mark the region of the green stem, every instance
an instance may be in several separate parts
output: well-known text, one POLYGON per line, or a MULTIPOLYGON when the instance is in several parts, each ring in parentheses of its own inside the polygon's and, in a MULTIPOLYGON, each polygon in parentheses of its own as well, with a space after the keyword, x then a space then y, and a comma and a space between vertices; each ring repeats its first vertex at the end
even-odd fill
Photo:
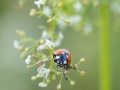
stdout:
POLYGON ((38 63, 32 60, 29 61, 35 64, 36 64, 38 63))
POLYGON ((71 82, 72 81, 67 75, 68 80, 71 82))
POLYGON ((111 76, 109 75, 111 75, 110 70, 110 46, 109 48, 110 44, 110 16, 109 18, 110 12, 109 13, 110 9, 109 11, 110 7, 110 0, 106 1, 107 0, 103 1, 105 0, 99 0, 101 1, 100 4, 100 12, 101 16, 100 14, 101 19, 101 23, 100 38, 100 54, 99 69, 99 90, 111 90, 111 79, 110 81, 111 76))
POLYGON ((50 66, 50 72, 52 72, 53 65, 53 61, 51 59, 50 66))
POLYGON ((80 72, 77 68, 76 70, 79 74, 81 71, 80 72))
POLYGON ((63 76, 62 74, 60 80, 59 85, 61 85, 63 77, 63 76))

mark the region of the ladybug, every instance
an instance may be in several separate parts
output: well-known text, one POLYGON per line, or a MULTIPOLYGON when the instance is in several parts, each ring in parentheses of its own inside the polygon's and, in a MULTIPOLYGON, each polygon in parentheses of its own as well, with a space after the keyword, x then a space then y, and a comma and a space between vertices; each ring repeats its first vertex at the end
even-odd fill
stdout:
POLYGON ((68 50, 64 49, 59 49, 53 52, 53 60, 56 64, 57 62, 57 67, 62 67, 62 68, 67 70, 71 63, 71 56, 68 50))

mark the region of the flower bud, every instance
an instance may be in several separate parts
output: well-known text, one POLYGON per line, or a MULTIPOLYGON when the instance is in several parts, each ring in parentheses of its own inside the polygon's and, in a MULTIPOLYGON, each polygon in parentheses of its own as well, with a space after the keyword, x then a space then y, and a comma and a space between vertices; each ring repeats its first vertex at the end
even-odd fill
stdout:
POLYGON ((25 51, 26 53, 29 49, 27 46, 25 49, 25 51))
POLYGON ((32 81, 33 79, 33 81, 37 79, 37 77, 36 76, 32 76, 31 79, 32 81))
POLYGON ((76 64, 75 64, 72 66, 76 69, 78 69, 80 67, 76 64))
POLYGON ((45 44, 45 42, 42 38, 40 41, 40 44, 45 44))
POLYGON ((69 25, 70 24, 71 24, 70 20, 65 20, 65 23, 69 25))
POLYGON ((20 30, 16 30, 16 33, 19 34, 20 34, 20 30))
POLYGON ((57 85, 57 90, 61 90, 61 85, 59 85, 61 84, 57 85))
POLYGON ((66 70, 64 72, 65 74, 69 74, 70 72, 66 70))
POLYGON ((52 22, 52 19, 48 19, 47 22, 48 23, 52 22))
POLYGON ((63 3, 62 5, 62 2, 59 2, 58 5, 58 7, 62 7, 63 3))
POLYGON ((51 83, 50 79, 47 79, 47 84, 51 83))
POLYGON ((30 16, 34 16, 36 12, 36 10, 35 9, 31 9, 30 13, 29 14, 30 16))
POLYGON ((52 76, 53 81, 54 80, 56 79, 56 75, 54 73, 52 76))
POLYGON ((95 6, 95 8, 99 6, 99 2, 97 1, 95 1, 93 5, 94 8, 95 6))
POLYGON ((23 46, 17 50, 19 51, 20 52, 24 51, 24 47, 23 46))
POLYGON ((39 67, 43 65, 46 60, 39 60, 36 65, 36 67, 39 67))
POLYGON ((16 30, 16 33, 21 36, 25 35, 25 32, 24 31, 16 30))
POLYGON ((80 63, 82 63, 86 61, 84 60, 86 59, 82 58, 80 59, 80 63))
POLYGON ((59 76, 63 74, 61 72, 57 72, 57 76, 58 74, 59 76))
POLYGON ((80 71, 80 75, 83 76, 85 75, 85 71, 80 71))
POLYGON ((75 81, 71 81, 70 83, 71 85, 75 85, 75 81))
POLYGON ((88 3, 88 0, 82 0, 83 5, 88 5, 89 1, 88 3))
POLYGON ((25 68, 30 69, 33 67, 28 65, 28 66, 25 68))
POLYGON ((36 59, 38 57, 34 54, 33 53, 32 58, 36 59))

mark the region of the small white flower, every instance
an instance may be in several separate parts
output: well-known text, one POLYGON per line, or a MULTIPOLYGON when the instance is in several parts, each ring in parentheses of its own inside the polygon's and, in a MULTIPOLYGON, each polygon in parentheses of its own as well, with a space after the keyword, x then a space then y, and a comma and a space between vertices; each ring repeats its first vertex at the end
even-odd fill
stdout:
POLYGON ((45 6, 43 11, 44 11, 45 14, 49 16, 51 14, 51 10, 49 6, 45 6))
POLYGON ((44 63, 42 66, 37 69, 38 73, 36 76, 37 77, 43 77, 44 75, 44 73, 42 72, 45 65, 44 63))
POLYGON ((30 55, 25 59, 25 63, 28 64, 30 63, 31 55, 30 55))
POLYGON ((50 70, 46 68, 44 68, 45 64, 42 65, 42 66, 37 69, 38 73, 36 76, 39 77, 43 77, 44 76, 47 80, 47 78, 49 74, 50 70))
POLYGON ((82 17, 80 16, 71 16, 73 17, 68 17, 68 18, 71 22, 71 24, 74 24, 81 21, 82 19, 82 17))
POLYGON ((38 51, 46 48, 46 47, 50 47, 48 48, 52 49, 52 47, 55 47, 55 44, 49 40, 47 39, 45 44, 40 45, 37 49, 38 51))
POLYGON ((83 30, 84 28, 84 34, 90 34, 88 33, 92 32, 92 25, 89 23, 88 23, 84 26, 83 30))
POLYGON ((45 45, 46 46, 48 46, 51 50, 53 46, 54 48, 55 46, 55 44, 49 40, 47 38, 45 45))
POLYGON ((38 7, 38 9, 40 9, 40 5, 43 4, 44 6, 45 2, 44 4, 43 0, 37 0, 39 1, 34 1, 34 5, 35 3, 38 7))
POLYGON ((61 90, 61 85, 59 85, 61 84, 57 85, 57 90, 61 90))
POLYGON ((41 65, 37 70, 39 73, 40 71, 42 70, 40 69, 45 67, 45 63, 41 65))
POLYGON ((77 13, 78 12, 82 9, 82 6, 80 2, 76 2, 74 5, 74 7, 77 13))
POLYGON ((70 83, 71 85, 75 85, 75 81, 71 81, 70 83))
POLYGON ((57 39, 55 42, 55 47, 57 47, 61 45, 61 39, 57 39))
POLYGON ((20 49, 22 47, 18 44, 18 40, 14 40, 13 45, 16 49, 20 49))
POLYGON ((40 87, 47 87, 47 83, 41 82, 39 84, 40 87))
POLYGON ((40 45, 37 49, 38 51, 43 49, 47 46, 43 45, 40 45))
POLYGON ((35 76, 38 77, 43 77, 45 75, 41 72, 40 72, 35 76))
POLYGON ((40 37, 45 38, 48 36, 48 32, 45 30, 43 30, 42 35, 42 36, 40 37))
POLYGON ((46 80, 48 76, 50 71, 49 69, 46 69, 45 76, 46 80))
POLYGON ((64 37, 62 32, 59 32, 58 34, 60 38, 61 39, 65 38, 64 37))

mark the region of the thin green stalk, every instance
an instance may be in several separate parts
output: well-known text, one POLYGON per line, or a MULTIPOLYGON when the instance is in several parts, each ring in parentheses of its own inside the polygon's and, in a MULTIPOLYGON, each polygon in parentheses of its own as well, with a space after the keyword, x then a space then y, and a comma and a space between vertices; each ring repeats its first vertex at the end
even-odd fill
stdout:
POLYGON ((100 28, 101 26, 100 33, 100 54, 99 69, 99 90, 111 90, 111 78, 110 74, 111 76, 110 67, 110 46, 109 48, 110 44, 110 9, 109 11, 110 7, 110 0, 105 1, 103 0, 99 0, 101 1, 100 4, 100 14, 101 24, 100 28))
POLYGON ((63 76, 62 74, 60 80, 59 85, 61 85, 63 77, 63 76))

